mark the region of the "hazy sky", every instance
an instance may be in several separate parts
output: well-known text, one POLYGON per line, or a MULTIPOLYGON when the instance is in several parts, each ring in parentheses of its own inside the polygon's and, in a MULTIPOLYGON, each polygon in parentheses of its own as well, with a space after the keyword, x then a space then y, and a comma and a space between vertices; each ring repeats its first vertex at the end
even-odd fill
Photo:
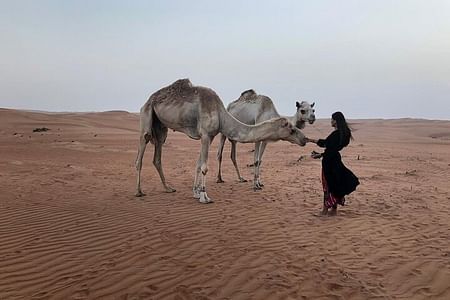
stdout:
POLYGON ((125 110, 137 112, 154 91, 180 78, 190 78, 193 84, 210 87, 216 91, 225 104, 235 100, 243 90, 254 88, 258 93, 270 96, 282 114, 293 115, 296 100, 316 101, 317 117, 328 118, 333 111, 340 110, 349 118, 382 118, 415 117, 434 119, 450 119, 450 0, 371 0, 249 1, 169 1, 80 1, 40 1, 0 0, 0 107, 61 111, 84 111, 125 110))

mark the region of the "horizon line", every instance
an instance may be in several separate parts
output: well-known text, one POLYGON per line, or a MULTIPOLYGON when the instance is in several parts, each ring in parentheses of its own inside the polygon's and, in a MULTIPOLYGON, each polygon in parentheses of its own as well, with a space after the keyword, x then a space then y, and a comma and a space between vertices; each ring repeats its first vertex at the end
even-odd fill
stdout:
MULTIPOLYGON (((119 113, 140 114, 140 111, 135 112, 122 109, 101 110, 83 111, 54 111, 44 110, 30 109, 18 108, 4 107, 0 107, 0 110, 11 110, 27 112, 33 113, 52 114, 78 114, 101 113, 105 113, 112 112, 119 113)), ((345 119, 352 120, 393 120, 406 119, 419 120, 440 121, 450 121, 450 119, 432 119, 424 117, 353 117, 345 119)), ((329 119, 329 117, 319 117, 318 120, 325 120, 329 119)))

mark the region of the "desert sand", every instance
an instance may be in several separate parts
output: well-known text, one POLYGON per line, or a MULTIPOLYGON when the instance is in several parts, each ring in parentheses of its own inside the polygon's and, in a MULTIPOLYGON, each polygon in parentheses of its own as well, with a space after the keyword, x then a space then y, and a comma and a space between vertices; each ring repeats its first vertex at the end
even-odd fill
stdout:
MULTIPOLYGON (((450 121, 408 119, 388 120, 352 120, 355 140, 342 152, 344 163, 359 176, 361 184, 334 217, 318 216, 322 202, 319 161, 309 157, 310 151, 320 149, 312 144, 302 147, 284 142, 268 144, 262 166, 263 191, 252 191, 252 182, 238 183, 230 158, 230 144, 225 145, 222 184, 215 183, 217 138, 211 147, 207 188, 215 203, 202 205, 192 197, 193 172, 200 148, 199 142, 178 133, 170 132, 163 150, 163 165, 168 183, 178 191, 165 194, 152 162, 153 148, 150 144, 144 158, 142 186, 147 196, 135 198, 135 161, 138 142, 138 115, 121 111, 98 113, 47 113, 0 109, 0 299, 327 299, 450 299, 450 121), (44 126, 48 131, 32 132, 44 126)), ((238 161, 244 178, 252 179, 252 169, 245 166, 253 160, 252 144, 238 144, 238 161)), ((329 120, 323 119, 305 128, 304 133, 311 138, 326 137, 331 131, 329 120)))

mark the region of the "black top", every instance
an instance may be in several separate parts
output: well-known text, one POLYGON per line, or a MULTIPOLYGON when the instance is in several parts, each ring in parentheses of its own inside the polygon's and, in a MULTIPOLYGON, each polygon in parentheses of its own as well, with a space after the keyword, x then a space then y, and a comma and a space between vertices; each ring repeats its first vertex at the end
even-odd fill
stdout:
POLYGON ((331 153, 340 151, 345 147, 341 145, 340 139, 341 139, 339 130, 335 130, 325 139, 319 139, 317 142, 317 146, 325 148, 324 156, 331 153))
POLYGON ((350 136, 344 136, 342 144, 341 141, 341 135, 339 130, 335 130, 325 139, 319 139, 317 142, 317 146, 325 148, 323 155, 322 166, 323 172, 328 186, 329 192, 339 197, 347 195, 354 191, 359 183, 358 179, 343 163, 339 152, 349 143, 350 136))

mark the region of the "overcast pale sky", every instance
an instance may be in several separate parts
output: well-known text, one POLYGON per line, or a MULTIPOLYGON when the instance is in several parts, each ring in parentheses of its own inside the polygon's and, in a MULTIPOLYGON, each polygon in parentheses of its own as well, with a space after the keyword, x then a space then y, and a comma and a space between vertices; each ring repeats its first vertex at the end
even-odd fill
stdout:
POLYGON ((293 115, 296 100, 316 101, 317 117, 328 118, 333 111, 340 110, 349 118, 386 118, 415 117, 433 119, 450 119, 450 0, 318 0, 192 1, 80 1, 41 1, 0 0, 0 107, 57 111, 89 111, 122 110, 137 112, 152 92, 180 78, 189 78, 193 84, 213 88, 226 104, 236 99, 242 91, 250 88, 271 97, 282 114, 293 115))

